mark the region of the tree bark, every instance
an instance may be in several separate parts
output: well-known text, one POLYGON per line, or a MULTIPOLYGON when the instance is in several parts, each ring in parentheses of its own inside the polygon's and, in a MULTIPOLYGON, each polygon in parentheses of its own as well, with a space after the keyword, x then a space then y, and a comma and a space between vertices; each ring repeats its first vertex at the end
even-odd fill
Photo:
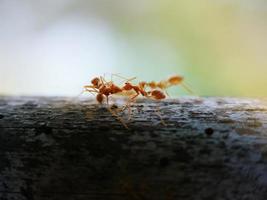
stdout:
MULTIPOLYGON (((135 103, 132 107, 131 120, 127 121, 128 115, 127 111, 117 114, 127 123, 128 129, 102 105, 98 105, 94 100, 75 100, 66 98, 22 97, 0 97, 0 200, 68 200, 73 199, 82 200, 95 199, 102 200, 117 199, 150 200, 203 199, 266 200, 267 193, 267 99, 217 98, 186 98, 174 99, 158 102, 142 100, 135 103)), ((118 100, 117 105, 121 104, 124 100, 118 100)))

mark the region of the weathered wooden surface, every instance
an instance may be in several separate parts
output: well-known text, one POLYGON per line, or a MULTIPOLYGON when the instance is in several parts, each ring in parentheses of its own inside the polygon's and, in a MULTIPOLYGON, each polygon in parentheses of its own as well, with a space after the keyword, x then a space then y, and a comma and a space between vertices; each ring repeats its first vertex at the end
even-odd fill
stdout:
POLYGON ((134 105, 132 118, 129 124, 130 130, 126 130, 106 109, 89 100, 74 101, 69 99, 59 98, 16 98, 0 97, 0 200, 56 200, 123 199, 144 200, 148 199, 171 200, 177 199, 208 200, 239 200, 267 200, 267 105, 265 100, 222 98, 214 98, 194 99, 186 98, 165 101, 160 103, 140 101, 134 105), (160 119, 155 112, 158 108, 167 126, 162 125, 160 119))

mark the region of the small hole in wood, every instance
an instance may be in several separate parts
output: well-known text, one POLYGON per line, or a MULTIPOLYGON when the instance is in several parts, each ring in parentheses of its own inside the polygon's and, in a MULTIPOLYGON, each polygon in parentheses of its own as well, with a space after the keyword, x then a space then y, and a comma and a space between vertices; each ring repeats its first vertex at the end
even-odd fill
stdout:
POLYGON ((215 131, 211 128, 207 128, 206 130, 205 128, 205 132, 207 136, 211 136, 214 132, 215 131))

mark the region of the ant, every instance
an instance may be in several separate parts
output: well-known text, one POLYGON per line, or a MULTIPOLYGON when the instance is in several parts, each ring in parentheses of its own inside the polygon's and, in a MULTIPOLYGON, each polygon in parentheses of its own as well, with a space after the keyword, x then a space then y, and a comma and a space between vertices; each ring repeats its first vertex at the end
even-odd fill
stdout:
POLYGON ((166 98, 166 97, 162 91, 158 90, 154 90, 146 92, 144 86, 144 82, 140 82, 139 85, 132 85, 131 83, 127 82, 126 82, 124 87, 122 89, 126 91, 133 90, 136 92, 136 96, 135 94, 131 99, 132 100, 136 99, 140 94, 144 97, 151 98, 158 100, 160 100, 166 98))
POLYGON ((159 88, 163 90, 169 88, 169 87, 181 84, 184 78, 180 76, 176 75, 177 76, 173 76, 168 79, 169 80, 165 80, 158 82, 153 81, 151 82, 140 82, 139 85, 143 86, 141 87, 145 87, 147 86, 151 88, 152 89, 159 88))

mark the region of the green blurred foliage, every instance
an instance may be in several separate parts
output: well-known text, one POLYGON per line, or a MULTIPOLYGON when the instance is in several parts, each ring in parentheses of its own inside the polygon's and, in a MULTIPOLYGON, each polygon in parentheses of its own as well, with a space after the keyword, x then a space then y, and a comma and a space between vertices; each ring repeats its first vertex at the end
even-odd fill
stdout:
POLYGON ((135 11, 124 14, 119 13, 112 20, 116 27, 121 32, 118 36, 118 41, 124 43, 122 50, 126 58, 122 58, 121 64, 126 70, 121 70, 127 72, 130 68, 132 74, 137 74, 143 78, 150 78, 159 79, 164 77, 168 74, 179 73, 183 74, 186 78, 188 83, 201 95, 242 96, 262 96, 267 95, 267 91, 264 86, 267 85, 267 62, 265 57, 267 50, 267 3, 263 1, 241 1, 205 0, 201 1, 191 0, 181 0, 177 1, 167 0, 159 0, 142 5, 138 13, 138 6, 135 7, 135 11))

